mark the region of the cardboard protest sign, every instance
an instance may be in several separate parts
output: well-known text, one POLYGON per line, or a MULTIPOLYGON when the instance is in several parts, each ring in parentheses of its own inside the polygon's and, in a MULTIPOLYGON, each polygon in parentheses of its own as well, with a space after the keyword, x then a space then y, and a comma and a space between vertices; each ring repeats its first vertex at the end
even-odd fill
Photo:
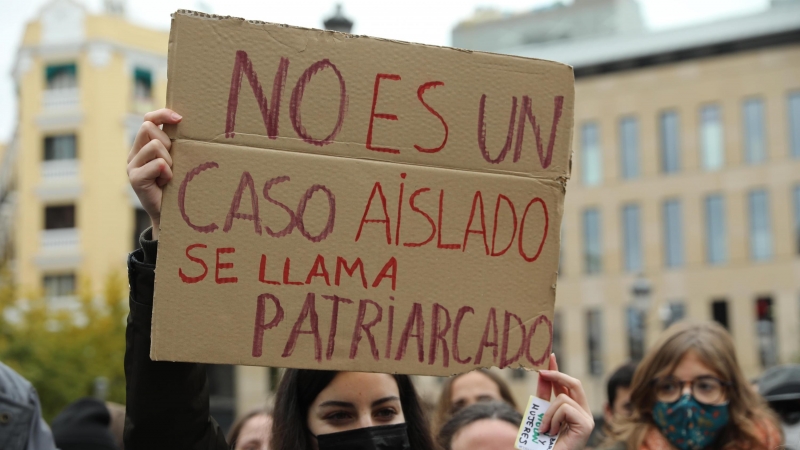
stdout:
POLYGON ((435 375, 447 375, 490 366, 536 367, 546 364, 550 350, 564 192, 569 173, 574 94, 572 68, 551 62, 419 45, 180 11, 173 16, 169 52, 167 105, 184 116, 180 125, 165 128, 173 141, 173 180, 164 190, 153 319, 151 358, 165 360, 435 375))

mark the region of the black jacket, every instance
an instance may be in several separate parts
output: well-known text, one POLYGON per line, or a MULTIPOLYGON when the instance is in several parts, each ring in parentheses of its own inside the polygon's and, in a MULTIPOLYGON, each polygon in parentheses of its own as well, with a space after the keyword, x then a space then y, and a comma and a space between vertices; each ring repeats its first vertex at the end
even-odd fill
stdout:
POLYGON ((148 229, 140 238, 141 248, 130 254, 128 259, 129 295, 130 312, 127 320, 125 366, 127 399, 124 443, 127 450, 187 449, 196 450, 227 450, 228 446, 222 431, 209 412, 209 388, 205 368, 202 364, 151 361, 149 355, 157 242, 149 240, 152 232, 148 229))

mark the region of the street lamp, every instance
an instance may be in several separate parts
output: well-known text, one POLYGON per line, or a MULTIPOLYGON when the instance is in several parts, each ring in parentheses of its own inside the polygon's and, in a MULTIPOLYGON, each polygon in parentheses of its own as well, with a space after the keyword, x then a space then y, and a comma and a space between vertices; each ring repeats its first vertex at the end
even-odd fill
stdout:
POLYGON ((352 29, 354 22, 343 15, 342 8, 342 4, 337 4, 336 9, 334 15, 325 20, 323 23, 326 30, 339 31, 339 32, 350 33, 352 29))

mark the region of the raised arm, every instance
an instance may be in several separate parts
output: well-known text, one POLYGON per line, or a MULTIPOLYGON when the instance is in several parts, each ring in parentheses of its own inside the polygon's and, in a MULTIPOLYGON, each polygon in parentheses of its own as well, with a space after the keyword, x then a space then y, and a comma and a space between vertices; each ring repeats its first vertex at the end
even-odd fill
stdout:
POLYGON ((210 415, 208 383, 204 366, 192 363, 156 362, 150 360, 150 339, 157 241, 161 207, 162 189, 172 178, 170 149, 172 142, 158 126, 180 122, 181 117, 170 110, 162 109, 146 115, 129 155, 127 170, 131 184, 143 207, 150 217, 153 227, 140 237, 141 248, 129 256, 130 311, 127 322, 125 364, 127 399, 124 437, 125 447, 132 449, 170 449, 223 450, 228 448, 223 433, 210 415))

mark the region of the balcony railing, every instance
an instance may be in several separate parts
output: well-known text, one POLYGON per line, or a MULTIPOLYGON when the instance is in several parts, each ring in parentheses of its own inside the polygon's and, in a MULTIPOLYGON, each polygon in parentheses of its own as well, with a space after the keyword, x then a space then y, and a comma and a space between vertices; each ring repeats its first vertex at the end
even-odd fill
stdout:
POLYGON ((80 243, 78 229, 76 228, 65 228, 59 229, 43 230, 41 236, 41 253, 69 253, 79 251, 79 247, 80 243))
POLYGON ((63 159, 59 160, 55 160, 43 161, 41 164, 41 171, 42 181, 46 183, 72 181, 78 181, 79 177, 79 165, 77 159, 63 159))
POLYGON ((72 87, 68 88, 57 88, 45 90, 43 96, 43 110, 56 109, 60 110, 67 109, 77 109, 80 104, 80 90, 76 87, 72 87))

